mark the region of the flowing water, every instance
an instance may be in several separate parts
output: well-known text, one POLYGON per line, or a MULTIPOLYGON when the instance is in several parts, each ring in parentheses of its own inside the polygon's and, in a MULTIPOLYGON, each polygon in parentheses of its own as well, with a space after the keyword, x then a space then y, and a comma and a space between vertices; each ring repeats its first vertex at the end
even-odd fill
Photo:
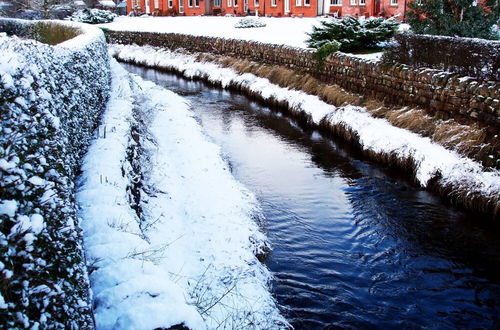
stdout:
POLYGON ((266 218, 264 229, 274 249, 265 262, 275 277, 272 287, 273 294, 291 324, 298 329, 362 328, 500 328, 500 230, 477 215, 465 213, 449 206, 432 194, 417 187, 396 172, 368 161, 344 143, 325 137, 313 130, 308 130, 276 111, 244 96, 154 70, 126 65, 128 70, 184 96, 191 102, 193 111, 208 136, 221 147, 237 179, 253 191, 259 200, 266 218))

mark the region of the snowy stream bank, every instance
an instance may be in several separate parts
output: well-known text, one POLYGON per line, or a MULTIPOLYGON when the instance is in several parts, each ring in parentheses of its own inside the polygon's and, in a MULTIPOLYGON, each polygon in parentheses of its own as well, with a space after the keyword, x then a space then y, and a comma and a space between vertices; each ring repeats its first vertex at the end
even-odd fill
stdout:
POLYGON ((498 214, 500 190, 500 174, 497 170, 487 171, 478 163, 434 143, 429 139, 391 125, 387 120, 374 118, 362 107, 350 106, 336 107, 325 103, 315 96, 305 94, 304 92, 282 88, 252 74, 240 74, 231 69, 222 67, 216 64, 197 62, 195 55, 181 54, 158 48, 123 45, 112 45, 112 54, 120 60, 156 68, 171 70, 178 72, 189 78, 200 78, 223 87, 235 87, 260 96, 262 99, 279 103, 286 104, 292 113, 299 116, 306 116, 311 124, 319 126, 339 127, 353 133, 362 150, 372 155, 381 155, 387 158, 395 157, 402 163, 414 163, 414 175, 417 182, 423 187, 429 187, 431 183, 450 200, 469 208, 498 214))
POLYGON ((95 315, 98 328, 106 329, 117 328, 149 329, 183 324, 193 329, 218 328, 282 328, 286 322, 280 314, 268 290, 269 272, 254 256, 267 248, 266 238, 259 230, 257 222, 262 218, 254 196, 233 178, 227 163, 221 157, 219 147, 207 140, 193 116, 185 99, 150 82, 129 74, 114 61, 113 66, 112 98, 99 129, 99 137, 94 141, 85 157, 77 197, 80 207, 88 261, 91 265, 90 278, 94 297, 95 315))

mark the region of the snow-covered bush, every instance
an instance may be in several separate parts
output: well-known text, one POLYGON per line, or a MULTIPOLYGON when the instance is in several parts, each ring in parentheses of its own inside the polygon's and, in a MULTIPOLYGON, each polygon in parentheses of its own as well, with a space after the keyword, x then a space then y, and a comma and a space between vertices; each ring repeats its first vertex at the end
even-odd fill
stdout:
POLYGON ((74 21, 85 23, 94 24, 110 23, 118 16, 111 12, 106 10, 94 9, 90 9, 86 8, 86 9, 79 10, 67 19, 74 21))
POLYGON ((265 27, 266 25, 267 24, 257 17, 245 17, 241 19, 233 26, 236 28, 248 28, 265 27))
POLYGON ((381 17, 362 20, 349 16, 339 19, 330 19, 322 22, 320 27, 313 26, 313 32, 309 34, 309 38, 307 41, 308 46, 314 48, 318 48, 334 40, 340 42, 340 51, 350 51, 368 48, 376 46, 380 42, 390 39, 398 29, 400 23, 395 18, 385 19, 381 17))
MULTIPOLYGON (((109 96, 109 61, 105 40, 101 31, 74 23, 64 23, 79 29, 82 34, 55 47, 32 40, 26 40, 4 34, 0 36, 0 154, 0 318, 4 328, 89 328, 93 327, 88 291, 88 280, 75 204, 74 189, 74 178, 79 169, 80 159, 84 153, 109 96)), ((0 19, 1 26, 11 25, 11 31, 37 23, 0 19)))

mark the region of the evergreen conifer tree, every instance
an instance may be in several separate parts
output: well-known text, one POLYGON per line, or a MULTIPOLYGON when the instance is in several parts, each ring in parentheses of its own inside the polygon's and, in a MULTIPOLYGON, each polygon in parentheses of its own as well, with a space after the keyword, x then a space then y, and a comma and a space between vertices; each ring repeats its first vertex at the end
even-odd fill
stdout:
POLYGON ((408 22, 415 33, 467 37, 473 37, 489 39, 498 39, 498 34, 493 27, 497 24, 500 17, 500 11, 499 0, 489 0, 479 4, 474 0, 424 0, 409 2, 408 22))

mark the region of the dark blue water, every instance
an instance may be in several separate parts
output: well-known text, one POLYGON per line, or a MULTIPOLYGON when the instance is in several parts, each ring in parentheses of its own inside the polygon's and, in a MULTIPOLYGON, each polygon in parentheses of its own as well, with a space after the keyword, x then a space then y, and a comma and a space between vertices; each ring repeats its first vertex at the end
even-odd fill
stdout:
POLYGON ((241 95, 208 87, 202 83, 189 81, 173 75, 127 65, 127 69, 186 97, 207 135, 221 147, 236 177, 257 195, 266 217, 265 229, 274 249, 265 262, 274 275, 273 293, 288 320, 298 329, 363 328, 429 328, 433 329, 476 328, 500 328, 500 230, 475 214, 466 214, 445 204, 433 195, 415 186, 400 174, 364 159, 344 143, 324 137, 316 131, 306 130, 294 121, 267 107, 256 103, 241 95))

